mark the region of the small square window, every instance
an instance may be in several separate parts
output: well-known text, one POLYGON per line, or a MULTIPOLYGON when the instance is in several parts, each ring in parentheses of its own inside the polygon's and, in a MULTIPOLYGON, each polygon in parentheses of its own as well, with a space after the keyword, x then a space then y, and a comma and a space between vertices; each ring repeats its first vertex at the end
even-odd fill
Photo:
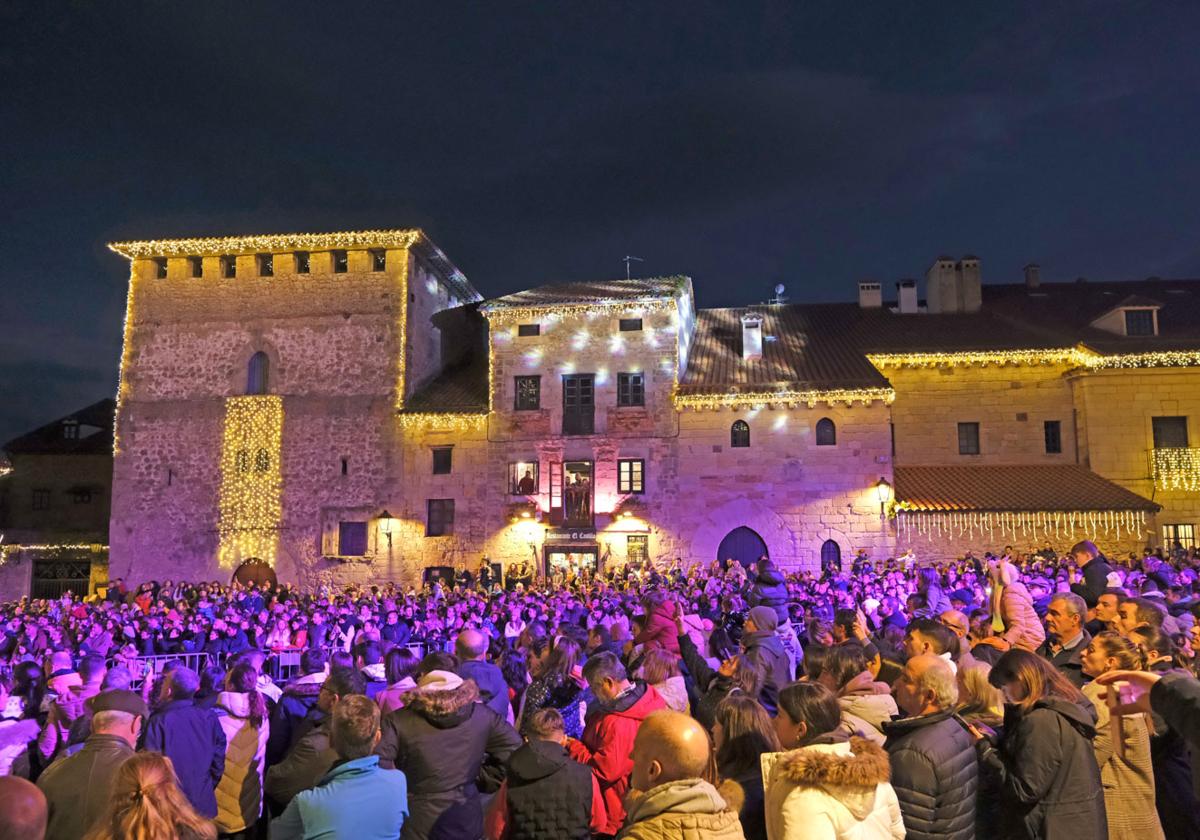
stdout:
POLYGON ((83 504, 90 504, 92 501, 92 491, 88 488, 77 488, 72 491, 72 499, 73 503, 78 505, 83 504))
POLYGON ((1047 454, 1060 454, 1062 450, 1061 421, 1045 421, 1044 426, 1044 430, 1045 450, 1047 454))
POLYGON ((1154 322, 1154 311, 1147 309, 1125 310, 1125 335, 1130 336, 1150 336, 1155 335, 1154 322))
POLYGON ((450 474, 452 470, 452 447, 438 447, 432 449, 432 473, 436 475, 446 474, 450 474))
POLYGON ((164 257, 155 257, 153 260, 155 267, 155 275, 157 279, 165 279, 167 276, 167 259, 164 257))
POLYGON ((524 462, 513 462, 509 464, 509 489, 510 495, 530 496, 536 494, 539 488, 539 464, 535 461, 528 461, 524 462))
POLYGON ((385 271, 387 266, 386 251, 382 249, 375 249, 370 251, 372 267, 372 271, 379 272, 385 271))
POLYGON ((224 255, 219 258, 222 277, 228 279, 236 277, 236 258, 231 255, 224 255))
POLYGON ((273 254, 258 254, 256 258, 259 276, 266 277, 272 277, 274 272, 273 265, 273 254))
POLYGON ((367 551, 367 521, 344 521, 339 523, 338 556, 364 556, 367 551))
POLYGON ((980 424, 976 422, 957 423, 959 455, 980 455, 980 424))
POLYGON ((51 498, 49 489, 34 489, 32 492, 32 510, 37 511, 50 510, 50 500, 51 498))
POLYGON ((428 499, 427 504, 427 523, 426 536, 446 536, 454 533, 455 499, 428 499))
POLYGON ((619 322, 619 331, 641 331, 643 328, 643 323, 641 318, 622 318, 619 322))
POLYGON ((540 375, 515 377, 515 400, 514 409, 518 411, 540 410, 540 375))
POLYGON ((346 273, 348 270, 348 255, 346 250, 334 250, 332 253, 333 273, 346 273))
POLYGON ((618 373, 618 397, 617 404, 622 407, 637 406, 644 406, 645 402, 644 375, 640 373, 618 373))
POLYGON ((518 336, 523 337, 530 337, 540 335, 540 323, 533 323, 531 324, 522 324, 518 325, 518 336))
POLYGON ((77 421, 73 420, 65 420, 62 426, 64 439, 75 440, 79 438, 79 425, 77 421))
POLYGON ((203 258, 194 256, 188 258, 188 260, 190 271, 190 276, 193 278, 201 278, 203 275, 203 258))
POLYGON ((295 257, 296 273, 301 274, 308 274, 311 270, 311 257, 309 252, 305 251, 295 252, 295 257))
POLYGON ((618 459, 618 493, 639 494, 644 493, 644 459, 618 459))

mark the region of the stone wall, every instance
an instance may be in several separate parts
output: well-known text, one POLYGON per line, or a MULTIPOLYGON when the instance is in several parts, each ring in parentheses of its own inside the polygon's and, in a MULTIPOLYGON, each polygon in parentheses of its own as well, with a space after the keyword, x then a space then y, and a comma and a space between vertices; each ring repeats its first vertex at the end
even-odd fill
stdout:
POLYGON ((1067 367, 1060 365, 1016 366, 1018 365, 926 368, 887 367, 884 372, 896 390, 891 419, 895 426, 895 457, 898 465, 1062 464, 1075 462, 1075 441, 1071 387, 1065 377, 1067 367), (961 422, 979 422, 980 455, 959 455, 957 425, 961 422), (1044 420, 1060 421, 1062 444, 1061 454, 1046 454, 1044 420))

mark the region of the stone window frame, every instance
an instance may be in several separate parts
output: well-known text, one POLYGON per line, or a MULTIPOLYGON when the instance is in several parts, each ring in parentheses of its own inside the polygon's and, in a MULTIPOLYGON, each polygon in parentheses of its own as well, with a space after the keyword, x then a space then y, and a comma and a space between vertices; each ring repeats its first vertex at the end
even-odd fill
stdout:
POLYGON ((541 375, 522 375, 514 377, 514 411, 537 411, 541 409, 541 375), (533 386, 531 390, 532 396, 528 393, 522 394, 522 384, 533 386))
POLYGON ((619 372, 617 376, 617 407, 645 407, 646 380, 644 372, 619 372))
POLYGON ((187 258, 189 266, 189 271, 190 277, 195 279, 203 277, 203 257, 199 256, 189 256, 187 258))
POLYGON ((294 253, 295 274, 301 274, 306 275, 311 273, 311 252, 305 251, 298 251, 294 253))
POLYGON ((437 446, 431 447, 431 467, 433 475, 448 475, 452 473, 453 467, 453 451, 454 447, 452 446, 437 446))
POLYGON ((455 498, 426 499, 426 524, 425 537, 454 536, 455 504, 455 498))
POLYGON ((831 418, 823 417, 816 422, 815 427, 815 446, 836 446, 837 442, 837 437, 836 424, 831 418))
POLYGON ((1047 420, 1043 422, 1044 432, 1045 454, 1062 454, 1063 450, 1062 431, 1062 422, 1059 420, 1047 420))
POLYGON ((151 260, 155 268, 155 279, 166 279, 168 275, 168 262, 166 257, 153 257, 151 260))
POLYGON ((981 427, 979 421, 963 421, 957 423, 958 454, 965 456, 976 456, 981 454, 981 427))
POLYGON ((540 464, 536 459, 527 461, 512 461, 508 463, 508 491, 510 496, 528 497, 536 495, 540 492, 540 464), (533 493, 520 493, 519 484, 522 477, 520 473, 521 467, 532 467, 533 479, 535 488, 533 493))
POLYGON ((1187 416, 1155 416, 1151 418, 1153 448, 1157 449, 1172 448, 1188 448, 1190 444, 1190 435, 1187 416), (1177 435, 1182 431, 1182 439, 1169 440, 1168 436, 1177 435))
POLYGON ((387 270, 387 254, 386 249, 369 249, 368 253, 370 260, 372 272, 383 272, 387 270))
POLYGON ((626 561, 630 563, 638 562, 643 564, 648 562, 648 534, 626 534, 626 561))
POLYGON ((232 279, 236 278, 236 257, 233 255, 222 255, 218 258, 220 270, 220 275, 222 279, 232 279))
POLYGON ((640 495, 645 494, 645 458, 621 458, 617 460, 618 493, 640 495))
POLYGON ((335 249, 330 252, 331 258, 332 272, 335 274, 344 274, 349 272, 349 264, 348 251, 345 249, 335 249))
POLYGON ((749 424, 744 419, 738 419, 731 424, 730 431, 730 444, 731 448, 749 448, 751 445, 751 432, 749 424))

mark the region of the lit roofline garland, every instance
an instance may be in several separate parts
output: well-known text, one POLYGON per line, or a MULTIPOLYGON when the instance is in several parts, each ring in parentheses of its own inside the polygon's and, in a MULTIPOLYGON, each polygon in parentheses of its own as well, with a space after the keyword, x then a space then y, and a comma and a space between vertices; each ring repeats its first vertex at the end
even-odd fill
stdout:
POLYGON ((919 353, 869 353, 866 358, 878 369, 904 367, 913 368, 948 367, 977 365, 986 366, 1063 364, 1090 370, 1164 367, 1181 367, 1200 366, 1200 351, 1168 351, 1107 355, 1101 354, 1081 344, 1071 348, 1031 349, 919 353))
POLYGON ((123 326, 123 334, 122 349, 118 374, 118 384, 115 402, 113 429, 113 452, 114 458, 121 452, 120 425, 122 410, 130 390, 127 376, 132 354, 131 340, 133 328, 134 316, 135 285, 137 274, 131 261, 126 304, 123 326))
POLYGON ((109 551, 109 546, 100 544, 17 544, 0 544, 0 566, 7 563, 9 555, 24 552, 48 553, 52 552, 79 551, 88 551, 94 554, 103 553, 109 551))
POLYGON ((303 250, 316 251, 345 248, 382 247, 408 249, 424 237, 421 229, 392 229, 317 233, 304 233, 249 235, 222 237, 127 241, 108 243, 109 249, 130 259, 163 256, 220 255, 224 254, 303 250))
POLYGON ((635 308, 651 311, 659 311, 671 309, 675 306, 675 298, 648 298, 620 301, 588 303, 556 304, 541 306, 533 306, 484 308, 480 310, 490 323, 501 324, 523 321, 550 316, 560 317, 593 314, 609 314, 635 308))
POLYGON ((895 389, 881 387, 875 388, 815 390, 796 391, 787 389, 769 392, 705 394, 674 394, 674 402, 677 408, 691 408, 695 410, 731 408, 749 408, 771 406, 794 408, 803 405, 813 409, 818 403, 825 403, 831 406, 841 403, 850 406, 857 402, 867 406, 877 400, 889 405, 895 398, 895 389))
POLYGON ((916 536, 928 539, 965 536, 969 539, 987 534, 989 539, 995 539, 995 531, 999 530, 1001 539, 1016 541, 1022 539, 1035 540, 1066 537, 1073 539, 1078 536, 1098 537, 1102 530, 1120 539, 1122 530, 1130 536, 1143 534, 1146 524, 1147 512, 1138 510, 1050 511, 929 511, 900 508, 897 517, 897 536, 903 542, 916 536))
POLYGON ((436 413, 406 412, 399 414, 399 420, 402 427, 408 429, 421 429, 482 430, 486 425, 488 416, 486 412, 472 413, 436 413))

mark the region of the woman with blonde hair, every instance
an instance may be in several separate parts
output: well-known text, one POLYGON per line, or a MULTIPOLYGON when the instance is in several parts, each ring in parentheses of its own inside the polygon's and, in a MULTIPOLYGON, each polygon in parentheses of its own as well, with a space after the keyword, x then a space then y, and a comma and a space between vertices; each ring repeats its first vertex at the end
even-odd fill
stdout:
POLYGON ((97 825, 85 836, 85 840, 214 840, 217 834, 213 823, 197 814, 180 788, 171 760, 159 752, 137 752, 121 765, 114 777, 108 811, 97 825))
MULTIPOLYGON (((1164 836, 1155 803, 1155 785, 1151 754, 1149 720, 1145 714, 1112 718, 1105 700, 1106 689, 1092 682, 1085 685, 1082 690, 1097 712, 1098 720, 1093 745, 1103 784, 1109 840, 1161 840, 1164 836)), ((1105 631, 1092 638, 1081 658, 1083 673, 1093 678, 1113 670, 1142 670, 1145 664, 1143 657, 1133 642, 1112 631, 1105 631)))
POLYGON ((651 648, 645 652, 635 676, 655 688, 662 696, 669 709, 691 715, 686 686, 681 673, 679 657, 659 648, 651 648))
POLYGON ((991 666, 978 661, 976 664, 959 670, 957 677, 959 689, 959 706, 957 713, 969 723, 985 726, 992 730, 998 730, 1002 724, 1004 699, 1002 692, 990 684, 989 677, 991 666))

